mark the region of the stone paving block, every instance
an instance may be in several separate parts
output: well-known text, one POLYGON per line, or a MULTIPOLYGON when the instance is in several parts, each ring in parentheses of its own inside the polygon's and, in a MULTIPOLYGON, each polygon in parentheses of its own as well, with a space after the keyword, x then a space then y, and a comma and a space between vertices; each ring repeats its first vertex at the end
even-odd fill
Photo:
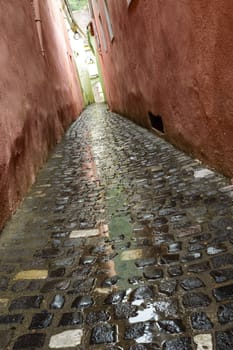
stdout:
POLYGON ((216 349, 219 350, 232 350, 233 346, 233 329, 229 329, 225 331, 220 331, 216 332, 216 349))
POLYGON ((45 312, 34 314, 29 328, 30 329, 40 329, 47 328, 51 323, 53 318, 53 314, 46 312, 48 311, 43 311, 45 312))
POLYGON ((195 336, 194 337, 194 341, 197 346, 197 350, 203 350, 201 349, 209 350, 213 350, 214 348, 212 337, 212 335, 210 334, 200 334, 195 336))
POLYGON ((217 301, 223 301, 233 299, 233 284, 229 284, 231 285, 228 285, 213 289, 213 294, 217 301))
POLYGON ((49 348, 53 349, 64 348, 75 347, 81 344, 82 339, 83 335, 83 330, 81 329, 78 329, 74 330, 68 330, 54 335, 50 338, 49 347, 49 348))
POLYGON ((7 277, 0 277, 0 289, 1 291, 5 291, 8 287, 9 282, 9 278, 7 277))
POLYGON ((86 323, 90 325, 93 324, 108 321, 110 318, 110 314, 104 310, 100 310, 102 311, 95 311, 88 313, 86 319, 86 323))
POLYGON ((41 290, 42 293, 46 293, 52 291, 59 291, 67 290, 70 284, 70 280, 63 280, 59 279, 55 280, 51 280, 45 283, 41 290))
POLYGON ((134 301, 135 300, 141 300, 152 299, 154 296, 154 288, 151 286, 141 286, 132 291, 130 295, 130 299, 134 301))
POLYGON ((89 229, 87 230, 75 230, 70 233, 69 238, 73 239, 78 238, 85 238, 94 237, 99 235, 99 230, 97 229, 89 229))
POLYGON ((191 344, 191 338, 189 337, 181 337, 176 339, 167 341, 164 343, 163 350, 193 350, 193 348, 191 344))
POLYGON ((127 327, 125 331, 124 338, 124 339, 129 340, 135 340, 143 336, 147 325, 143 322, 139 322, 137 323, 136 323, 127 327))
POLYGON ((64 305, 65 301, 65 297, 61 295, 57 294, 59 295, 55 295, 50 305, 51 308, 54 309, 61 309, 64 305))
POLYGON ((118 319, 128 319, 131 317, 136 317, 137 315, 137 306, 133 305, 129 303, 120 303, 116 305, 115 304, 114 310, 115 318, 118 319))
POLYGON ((206 262, 197 263, 189 265, 188 269, 188 273, 189 272, 199 273, 207 271, 210 269, 210 263, 208 261, 204 261, 206 262))
POLYGON ((194 177, 198 179, 199 179, 215 175, 216 174, 212 171, 208 169, 201 169, 194 172, 194 177))
POLYGON ((210 272, 210 275, 214 278, 217 283, 220 283, 233 279, 233 268, 229 269, 224 269, 214 270, 210 272))
POLYGON ((100 344, 115 343, 117 340, 117 329, 115 325, 105 323, 101 323, 103 324, 96 325, 92 330, 90 341, 91 344, 100 344))
POLYGON ((181 287, 185 290, 189 290, 198 288, 203 287, 205 286, 203 282, 203 281, 198 278, 194 277, 188 277, 190 278, 183 279, 180 283, 181 287))
POLYGON ((218 311, 218 319, 221 324, 225 324, 228 323, 233 322, 233 303, 226 303, 228 304, 223 304, 219 306, 218 311))
POLYGON ((169 296, 173 295, 175 293, 177 286, 177 281, 175 280, 164 280, 159 283, 159 292, 162 293, 163 293, 169 296))
POLYGON ((142 255, 143 257, 142 249, 137 249, 133 250, 127 250, 121 253, 121 257, 120 257, 122 261, 136 260, 137 259, 142 258, 142 255))
POLYGON ((169 275, 173 277, 177 276, 181 276, 183 273, 182 266, 176 265, 172 265, 174 266, 169 266, 168 271, 169 275))
POLYGON ((16 341, 13 347, 13 350, 21 350, 28 349, 33 350, 31 349, 43 348, 46 336, 46 335, 41 333, 36 333, 38 334, 26 334, 19 337, 16 341))
POLYGON ((183 305, 186 307, 192 308, 199 307, 204 307, 208 306, 211 302, 211 299, 205 294, 201 292, 195 292, 197 293, 192 292, 194 293, 188 293, 183 296, 183 305))
POLYGON ((124 290, 119 290, 121 291, 117 291, 112 293, 107 296, 107 298, 105 298, 104 303, 107 304, 116 304, 120 302, 122 302, 122 301, 124 298, 126 294, 126 291, 124 290))
POLYGON ((82 312, 75 312, 71 313, 67 313, 63 314, 59 322, 59 325, 57 326, 66 326, 79 325, 83 323, 83 317, 81 313, 82 312))
POLYGON ((11 288, 11 289, 13 292, 17 292, 17 293, 22 291, 26 289, 28 287, 29 283, 27 280, 19 280, 13 284, 11 288))
POLYGON ((228 265, 232 265, 233 263, 233 254, 229 253, 224 254, 219 256, 214 257, 211 259, 213 267, 216 268, 217 268, 228 265))
POLYGON ((22 271, 17 274, 14 278, 16 280, 25 280, 42 279, 46 279, 48 276, 48 271, 46 270, 29 270, 27 271, 22 271))
POLYGON ((14 323, 18 324, 22 323, 22 322, 24 318, 25 317, 21 314, 15 314, 13 315, 0 315, 0 324, 10 324, 14 323))
POLYGON ((181 333, 185 331, 185 328, 181 320, 177 319, 173 320, 162 320, 157 322, 158 325, 161 332, 169 333, 170 334, 174 334, 181 333))
POLYGON ((114 275, 114 276, 109 277, 104 280, 102 284, 103 287, 110 287, 117 284, 117 283, 120 278, 118 275, 114 275))
POLYGON ((87 295, 83 296, 79 296, 72 302, 72 306, 71 307, 73 308, 82 309, 90 307, 92 304, 93 306, 94 301, 92 297, 87 295))
POLYGON ((40 296, 22 296, 12 301, 9 308, 10 311, 15 310, 25 309, 36 308, 40 308, 40 305, 43 300, 43 296, 39 295, 40 296))
POLYGON ((212 328, 213 326, 213 325, 208 317, 205 312, 200 311, 198 312, 193 312, 191 315, 191 324, 193 329, 200 330, 207 330, 212 328))
POLYGON ((150 266, 145 268, 144 267, 143 273, 144 277, 149 280, 155 280, 163 277, 163 270, 152 266, 150 266))

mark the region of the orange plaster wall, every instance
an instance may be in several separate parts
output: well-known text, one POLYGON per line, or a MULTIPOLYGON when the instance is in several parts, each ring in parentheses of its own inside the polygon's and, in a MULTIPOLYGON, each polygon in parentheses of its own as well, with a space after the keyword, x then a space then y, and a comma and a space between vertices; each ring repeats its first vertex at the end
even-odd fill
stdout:
POLYGON ((103 6, 104 0, 98 0, 99 6, 93 1, 96 23, 100 37, 100 24, 97 16, 101 15, 107 42, 107 53, 102 49, 100 53, 108 103, 113 111, 121 113, 149 129, 148 112, 162 116, 165 130, 165 137, 173 144, 198 158, 227 175, 233 177, 233 26, 233 2, 229 0, 186 0, 182 1, 170 0, 133 0, 128 9, 126 0, 116 1, 107 0, 115 38, 110 42, 103 6))
POLYGON ((46 160, 49 152, 61 138, 68 126, 80 113, 84 106, 80 87, 77 79, 76 72, 60 8, 60 0, 47 0, 39 1, 40 9, 43 44, 46 56, 41 56, 41 49, 33 11, 30 1, 14 0, 5 1, 0 0, 1 7, 0 16, 0 132, 0 229, 19 204, 30 185, 34 182, 36 173, 46 160))

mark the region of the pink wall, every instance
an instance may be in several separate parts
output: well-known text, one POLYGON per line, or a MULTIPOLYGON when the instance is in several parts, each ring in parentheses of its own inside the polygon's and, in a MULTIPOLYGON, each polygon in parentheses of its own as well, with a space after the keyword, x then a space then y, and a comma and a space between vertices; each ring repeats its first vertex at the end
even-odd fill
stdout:
POLYGON ((39 1, 41 18, 42 34, 45 56, 41 56, 41 48, 32 8, 30 1, 14 0, 0 1, 1 6, 0 17, 0 141, 0 229, 18 205, 26 191, 33 182, 37 171, 46 159, 50 150, 61 138, 65 130, 81 111, 83 107, 81 91, 76 79, 76 74, 58 0, 47 0, 39 1))
POLYGON ((148 118, 148 112, 161 115, 163 119, 165 131, 165 136, 170 142, 228 175, 233 176, 233 33, 233 0, 186 0, 182 1, 170 0, 132 0, 131 5, 127 8, 127 0, 115 1, 107 0, 115 38, 111 43, 109 39, 103 6, 104 0, 99 0, 99 10, 96 1, 92 0, 98 30, 100 35, 100 26, 98 16, 100 12, 107 39, 107 52, 102 51, 100 55, 103 69, 107 99, 112 110, 122 113, 145 127, 151 127, 148 118))

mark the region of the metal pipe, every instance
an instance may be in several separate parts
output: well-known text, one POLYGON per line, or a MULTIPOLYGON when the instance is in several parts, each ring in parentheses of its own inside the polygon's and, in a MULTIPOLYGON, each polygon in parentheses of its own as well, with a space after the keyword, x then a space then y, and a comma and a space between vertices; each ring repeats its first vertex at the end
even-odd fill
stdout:
POLYGON ((45 52, 43 43, 42 28, 42 24, 41 26, 42 20, 41 21, 40 11, 39 0, 33 0, 33 4, 35 19, 38 34, 41 50, 42 57, 43 56, 45 56, 45 52))

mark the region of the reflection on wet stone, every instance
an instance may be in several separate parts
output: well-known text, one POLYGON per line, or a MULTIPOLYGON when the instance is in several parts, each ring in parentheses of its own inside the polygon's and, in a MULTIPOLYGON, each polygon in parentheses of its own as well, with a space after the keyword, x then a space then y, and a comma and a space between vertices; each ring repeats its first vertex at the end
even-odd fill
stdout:
POLYGON ((118 292, 111 293, 104 301, 105 304, 116 304, 122 301, 126 293, 125 291, 116 291, 118 292))
POLYGON ((180 333, 185 331, 184 325, 183 325, 181 320, 177 319, 175 320, 166 320, 158 321, 158 324, 161 331, 164 332, 172 334, 176 333, 180 333))
POLYGON ((51 304, 51 308, 54 309, 61 309, 63 306, 65 302, 65 298, 61 295, 55 295, 55 296, 51 304))
POLYGON ((194 178, 194 173, 203 169, 200 164, 147 131, 108 111, 104 105, 89 106, 72 126, 39 176, 30 195, 30 199, 26 198, 20 209, 20 216, 15 215, 16 228, 11 229, 9 237, 1 234, 2 246, 0 288, 4 292, 0 301, 1 315, 0 348, 7 349, 68 348, 72 347, 89 348, 88 342, 93 343, 91 347, 105 350, 186 350, 207 345, 226 350, 233 348, 231 325, 233 321, 232 293, 233 269, 233 230, 232 207, 232 189, 226 189, 231 181, 216 173, 209 177, 194 178), (16 332, 8 340, 10 327, 16 332), (21 338, 23 329, 33 328, 21 338), (46 341, 39 332, 40 327, 47 336, 46 341), (40 192, 45 197, 37 197, 40 192))
POLYGON ((148 299, 152 299, 154 296, 154 294, 153 287, 149 286, 141 286, 143 287, 139 287, 132 292, 130 297, 131 297, 132 300, 148 299))
POLYGON ((163 349, 166 350, 191 350, 193 349, 191 343, 191 338, 187 337, 182 337, 174 340, 170 340, 165 342, 163 349))
POLYGON ((163 255, 161 258, 161 263, 164 264, 168 264, 175 263, 179 261, 179 255, 177 254, 165 254, 167 255, 163 255))
POLYGON ((41 291, 42 293, 46 293, 51 291, 60 290, 66 290, 68 288, 70 284, 70 280, 51 280, 53 281, 46 282, 44 286, 42 287, 41 291))
POLYGON ((183 274, 182 267, 178 265, 174 265, 176 266, 171 266, 168 268, 168 272, 171 277, 179 276, 183 274))
POLYGON ((94 304, 93 298, 87 295, 88 296, 80 296, 75 299, 72 304, 72 308, 82 309, 85 308, 89 307, 94 304))
POLYGON ((109 287, 116 284, 118 282, 119 278, 119 276, 112 276, 114 277, 110 277, 104 280, 102 284, 103 287, 109 287))
POLYGON ((164 300, 162 299, 157 301, 153 304, 156 310, 156 311, 160 313, 166 317, 170 316, 171 317, 176 317, 178 312, 178 304, 176 300, 168 299, 170 300, 164 300))

